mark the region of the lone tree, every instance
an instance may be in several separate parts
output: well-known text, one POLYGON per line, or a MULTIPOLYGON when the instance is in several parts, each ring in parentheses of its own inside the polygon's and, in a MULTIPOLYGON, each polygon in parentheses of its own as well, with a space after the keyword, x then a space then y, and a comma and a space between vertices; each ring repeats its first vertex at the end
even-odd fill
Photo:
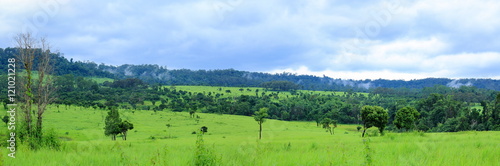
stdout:
POLYGON ((189 111, 190 117, 190 118, 194 118, 195 117, 196 109, 192 109, 189 111))
POLYGON ((323 127, 325 129, 330 132, 330 135, 332 135, 336 132, 332 131, 337 127, 337 122, 336 120, 332 120, 329 118, 323 118, 325 119, 321 120, 321 124, 323 127))
POLYGON ((395 119, 393 123, 398 129, 404 129, 407 131, 412 129, 415 127, 415 123, 420 115, 420 114, 415 108, 411 107, 405 107, 403 108, 402 108, 396 112, 395 119))
POLYGON ((362 136, 363 138, 367 129, 374 126, 378 128, 381 134, 383 135, 383 131, 385 127, 388 122, 388 112, 381 107, 377 106, 363 106, 361 110, 361 116, 363 123, 363 127, 364 127, 362 136))
POLYGON ((128 130, 132 130, 134 128, 133 124, 129 122, 126 120, 122 122, 118 125, 120 132, 122 135, 123 140, 128 140, 126 139, 127 137, 127 132, 128 130))
POLYGON ((125 140, 127 139, 127 134, 128 130, 130 130, 134 129, 134 125, 126 120, 124 121, 121 120, 118 110, 114 107, 112 107, 108 113, 105 120, 105 133, 103 133, 107 136, 111 136, 111 140, 116 140, 116 136, 119 134, 122 134, 122 139, 125 140))
POLYGON ((105 135, 107 136, 111 136, 112 141, 113 140, 116 140, 116 135, 121 133, 122 132, 120 128, 121 119, 119 113, 117 109, 113 107, 114 108, 111 108, 107 115, 105 119, 105 135))
POLYGON ((201 135, 202 134, 206 134, 204 133, 208 132, 208 127, 204 126, 200 128, 201 135))
POLYGON ((259 139, 261 139, 262 128, 262 124, 265 122, 265 118, 267 118, 269 116, 267 112, 268 112, 269 109, 264 107, 265 108, 260 108, 259 111, 256 111, 253 116, 254 116, 254 118, 257 122, 259 125, 259 139))
POLYGON ((332 120, 329 118, 325 118, 320 122, 323 128, 330 132, 331 136, 332 135, 334 134, 334 130, 337 126, 337 122, 336 120, 332 120))

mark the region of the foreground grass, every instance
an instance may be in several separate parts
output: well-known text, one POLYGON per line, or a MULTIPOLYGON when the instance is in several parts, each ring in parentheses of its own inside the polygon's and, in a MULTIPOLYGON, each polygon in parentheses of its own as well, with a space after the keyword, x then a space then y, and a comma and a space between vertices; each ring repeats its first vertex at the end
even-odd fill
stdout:
MULTIPOLYGON (((341 125, 335 129, 335 135, 330 135, 312 122, 290 122, 271 120, 265 121, 262 141, 257 139, 259 126, 251 117, 209 114, 198 114, 201 118, 190 118, 188 113, 161 112, 120 110, 122 119, 126 119, 134 123, 135 129, 129 132, 128 141, 119 140, 113 141, 103 135, 103 124, 106 111, 73 107, 68 108, 51 106, 46 115, 46 128, 54 128, 64 141, 62 149, 58 151, 44 149, 32 152, 23 146, 18 147, 15 160, 6 156, 7 148, 2 148, 2 157, 4 165, 190 165, 194 164, 196 135, 191 133, 202 126, 207 126, 209 131, 204 137, 205 145, 212 153, 218 164, 225 165, 370 165, 498 165, 500 153, 500 132, 418 133, 388 133, 384 136, 378 137, 361 138, 354 125, 341 125)), ((7 127, 1 127, 4 134, 7 127)))

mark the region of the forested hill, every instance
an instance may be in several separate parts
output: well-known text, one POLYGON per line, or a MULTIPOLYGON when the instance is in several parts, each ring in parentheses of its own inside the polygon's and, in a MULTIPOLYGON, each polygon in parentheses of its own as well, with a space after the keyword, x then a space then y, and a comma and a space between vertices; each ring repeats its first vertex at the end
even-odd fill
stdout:
MULTIPOLYGON (((253 87, 258 86, 265 82, 276 80, 287 81, 293 82, 301 86, 301 89, 316 90, 329 90, 344 91, 348 90, 363 91, 379 87, 386 88, 397 88, 420 89, 437 85, 442 85, 450 87, 470 86, 474 86, 478 88, 500 91, 500 80, 486 79, 464 79, 456 80, 445 78, 431 78, 407 81, 401 80, 386 80, 382 79, 374 80, 350 80, 331 78, 325 76, 321 77, 309 75, 300 75, 289 73, 285 73, 273 74, 257 72, 240 71, 232 69, 214 70, 169 69, 158 65, 128 65, 114 66, 102 64, 98 64, 90 61, 85 62, 69 60, 58 53, 52 55, 54 59, 55 69, 54 73, 57 75, 71 74, 75 76, 92 77, 103 77, 115 79, 134 78, 138 78, 150 84, 183 85, 198 85, 221 86, 253 87)), ((14 57, 17 51, 13 48, 0 49, 0 74, 5 74, 7 71, 7 59, 14 57)))

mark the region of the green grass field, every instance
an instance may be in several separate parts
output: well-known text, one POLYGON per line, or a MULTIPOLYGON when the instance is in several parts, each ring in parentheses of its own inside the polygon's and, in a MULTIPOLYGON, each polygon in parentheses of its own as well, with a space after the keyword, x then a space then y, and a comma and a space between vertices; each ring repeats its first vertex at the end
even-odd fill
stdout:
MULTIPOLYGON (((243 95, 255 96, 256 94, 256 90, 259 90, 258 95, 261 96, 262 92, 264 92, 268 95, 272 93, 279 93, 278 95, 281 97, 286 97, 286 95, 291 95, 291 93, 287 91, 280 91, 282 92, 274 91, 267 91, 263 88, 251 87, 230 87, 208 86, 175 86, 176 91, 177 90, 181 90, 196 93, 210 93, 208 92, 217 93, 221 93, 225 95, 223 96, 230 97, 235 97, 243 95), (231 93, 226 93, 226 89, 231 91, 231 93), (218 91, 220 87, 222 90, 218 91), (241 92, 240 89, 244 89, 241 92)), ((309 93, 314 94, 325 95, 329 95, 331 94, 339 96, 340 95, 344 95, 344 92, 322 91, 299 90, 298 90, 298 92, 309 93)), ((362 94, 366 96, 369 94, 367 93, 356 93, 358 94, 362 94)), ((168 88, 171 86, 164 86, 168 88)))
MULTIPOLYGON (((15 160, 7 156, 8 149, 2 148, 0 157, 5 165, 121 165, 193 165, 196 152, 196 142, 197 134, 191 134, 202 126, 208 126, 208 132, 203 137, 205 146, 216 160, 218 165, 356 165, 495 165, 500 165, 500 132, 419 133, 388 133, 384 136, 376 136, 365 138, 360 137, 361 133, 356 130, 356 125, 339 125, 335 130, 335 134, 331 135, 313 122, 292 122, 273 120, 267 120, 263 126, 263 140, 258 140, 258 125, 252 117, 198 113, 200 119, 190 118, 188 113, 142 111, 120 110, 121 118, 132 122, 135 128, 129 132, 127 141, 123 141, 120 136, 115 142, 103 135, 104 119, 107 112, 103 110, 88 109, 77 107, 51 106, 45 116, 45 129, 54 129, 63 141, 63 148, 58 151, 46 149, 31 151, 24 146, 18 146, 15 160)), ((1 133, 7 133, 6 125, 1 125, 1 133)), ((372 133, 375 129, 367 132, 372 133)), ((7 140, 4 134, 3 139, 7 140)))
POLYGON ((110 78, 95 77, 89 77, 90 79, 98 83, 99 84, 100 84, 106 81, 111 82, 115 81, 114 80, 110 78))

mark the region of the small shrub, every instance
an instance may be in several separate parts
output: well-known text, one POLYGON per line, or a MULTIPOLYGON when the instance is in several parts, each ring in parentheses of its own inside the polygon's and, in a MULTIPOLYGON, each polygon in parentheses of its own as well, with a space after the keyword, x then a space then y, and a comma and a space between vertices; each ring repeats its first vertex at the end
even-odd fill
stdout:
POLYGON ((312 143, 311 145, 311 149, 314 150, 316 150, 318 148, 318 144, 316 143, 312 143))
POLYGON ((217 157, 212 150, 207 148, 204 144, 203 135, 201 134, 199 134, 196 143, 196 150, 195 154, 194 165, 199 166, 208 166, 217 165, 218 159, 217 157))
POLYGON ((52 149, 59 150, 61 146, 61 142, 58 138, 58 137, 56 133, 53 129, 49 129, 49 130, 45 132, 42 138, 42 146, 44 146, 50 149, 52 149))
POLYGON ((419 136, 424 137, 425 136, 425 132, 423 131, 413 131, 413 134, 419 136))
POLYGON ((364 136, 369 137, 376 137, 380 135, 378 134, 380 134, 378 130, 367 130, 366 133, 366 135, 364 136))
POLYGON ((290 141, 287 145, 286 143, 284 148, 287 152, 288 151, 291 149, 291 144, 290 141))
POLYGON ((190 134, 197 134, 196 131, 194 131, 190 134))
POLYGON ((388 137, 392 140, 396 139, 395 138, 395 135, 393 134, 387 134, 388 137))

